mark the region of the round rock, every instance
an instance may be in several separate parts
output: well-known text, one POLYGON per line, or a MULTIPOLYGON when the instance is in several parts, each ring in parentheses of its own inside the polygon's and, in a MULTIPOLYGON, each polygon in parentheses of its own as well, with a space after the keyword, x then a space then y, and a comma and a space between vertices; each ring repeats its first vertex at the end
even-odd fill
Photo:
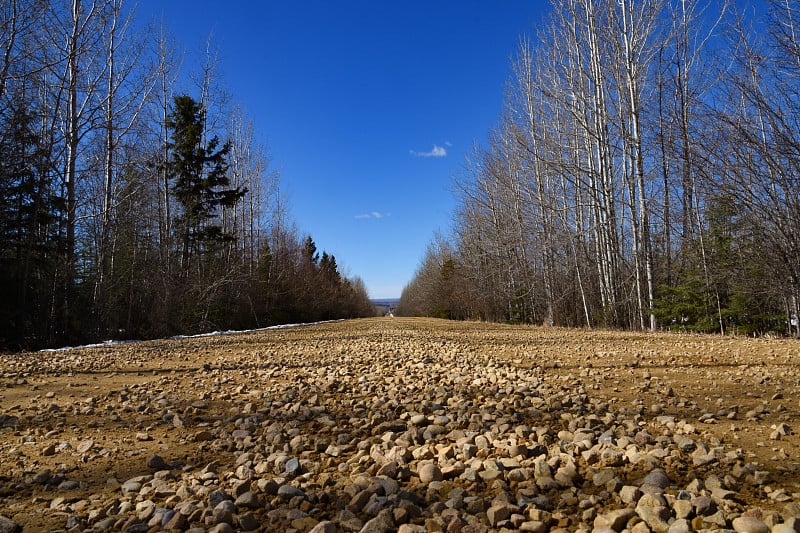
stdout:
POLYGON ((436 481, 442 481, 443 477, 442 473, 439 467, 434 464, 427 463, 421 466, 418 473, 419 475, 420 482, 426 484, 436 481))

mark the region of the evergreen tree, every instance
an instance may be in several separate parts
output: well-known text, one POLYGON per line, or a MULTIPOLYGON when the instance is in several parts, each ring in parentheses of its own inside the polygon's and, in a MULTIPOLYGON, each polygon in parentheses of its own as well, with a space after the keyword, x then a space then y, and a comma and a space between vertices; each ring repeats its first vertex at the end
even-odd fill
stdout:
POLYGON ((29 103, 16 96, 11 102, 3 121, 0 143, 0 297, 3 303, 0 313, 0 345, 27 346, 49 341, 53 333, 47 329, 54 324, 48 315, 55 297, 52 290, 60 241, 57 236, 56 223, 63 214, 63 201, 54 193, 50 178, 47 154, 34 127, 34 120, 29 103))
POLYGON ((303 256, 306 260, 308 264, 316 266, 319 260, 319 253, 317 252, 317 248, 311 236, 308 236, 304 242, 303 251, 303 256))
POLYGON ((203 144, 203 129, 205 121, 205 109, 188 95, 174 97, 174 104, 167 125, 170 131, 170 144, 171 158, 167 165, 172 181, 172 189, 183 210, 175 222, 181 233, 179 237, 182 246, 181 255, 181 266, 185 269, 189 264, 191 257, 203 254, 205 244, 229 241, 235 238, 233 234, 225 233, 221 225, 215 222, 222 207, 233 207, 247 191, 241 188, 230 188, 227 159, 231 146, 229 142, 221 146, 217 136, 212 137, 207 144, 203 144))

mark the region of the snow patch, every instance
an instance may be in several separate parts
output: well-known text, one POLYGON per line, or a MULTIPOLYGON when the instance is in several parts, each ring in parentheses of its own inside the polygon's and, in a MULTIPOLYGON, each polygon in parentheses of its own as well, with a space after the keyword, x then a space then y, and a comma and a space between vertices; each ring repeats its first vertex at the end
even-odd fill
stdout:
MULTIPOLYGON (((248 330, 233 330, 217 331, 192 335, 179 335, 162 339, 148 339, 148 341, 169 340, 178 340, 185 339, 209 337, 225 335, 252 333, 270 330, 300 327, 342 321, 341 320, 333 320, 304 323, 283 324, 248 330)), ((57 348, 51 348, 39 350, 40 353, 48 353, 80 349, 106 347, 144 342, 140 340, 108 340, 103 342, 91 344, 75 346, 69 346, 57 348)))

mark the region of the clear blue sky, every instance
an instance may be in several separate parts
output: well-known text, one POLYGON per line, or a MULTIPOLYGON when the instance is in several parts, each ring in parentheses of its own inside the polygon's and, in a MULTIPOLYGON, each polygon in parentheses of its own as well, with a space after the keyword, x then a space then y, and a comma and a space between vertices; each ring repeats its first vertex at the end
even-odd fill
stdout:
POLYGON ((310 234, 319 248, 335 255, 345 274, 363 278, 372 298, 398 297, 414 273, 435 231, 448 229, 453 205, 452 176, 463 169, 466 152, 495 125, 502 107, 505 82, 510 74, 510 59, 522 34, 532 35, 546 8, 545 0, 379 1, 297 1, 139 0, 137 20, 162 19, 186 53, 183 69, 187 74, 199 68, 198 52, 211 32, 220 52, 222 81, 237 102, 247 110, 272 158, 273 168, 279 170, 292 217, 302 232, 310 234))

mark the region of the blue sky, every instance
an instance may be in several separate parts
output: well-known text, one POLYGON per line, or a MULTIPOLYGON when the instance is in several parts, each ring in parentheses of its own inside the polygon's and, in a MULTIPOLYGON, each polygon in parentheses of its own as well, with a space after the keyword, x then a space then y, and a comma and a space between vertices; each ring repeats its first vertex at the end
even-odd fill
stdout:
POLYGON ((544 0, 456 1, 273 1, 139 0, 138 20, 162 19, 186 53, 183 69, 188 74, 199 69, 198 53, 211 33, 219 50, 221 82, 254 121, 261 142, 266 145, 287 197, 291 215, 301 232, 310 234, 319 248, 335 255, 345 275, 362 277, 373 298, 399 297, 402 288, 410 281, 435 231, 448 229, 453 206, 452 177, 463 169, 466 153, 495 125, 502 107, 505 82, 510 74, 510 59, 522 34, 532 35, 546 8, 544 0))

